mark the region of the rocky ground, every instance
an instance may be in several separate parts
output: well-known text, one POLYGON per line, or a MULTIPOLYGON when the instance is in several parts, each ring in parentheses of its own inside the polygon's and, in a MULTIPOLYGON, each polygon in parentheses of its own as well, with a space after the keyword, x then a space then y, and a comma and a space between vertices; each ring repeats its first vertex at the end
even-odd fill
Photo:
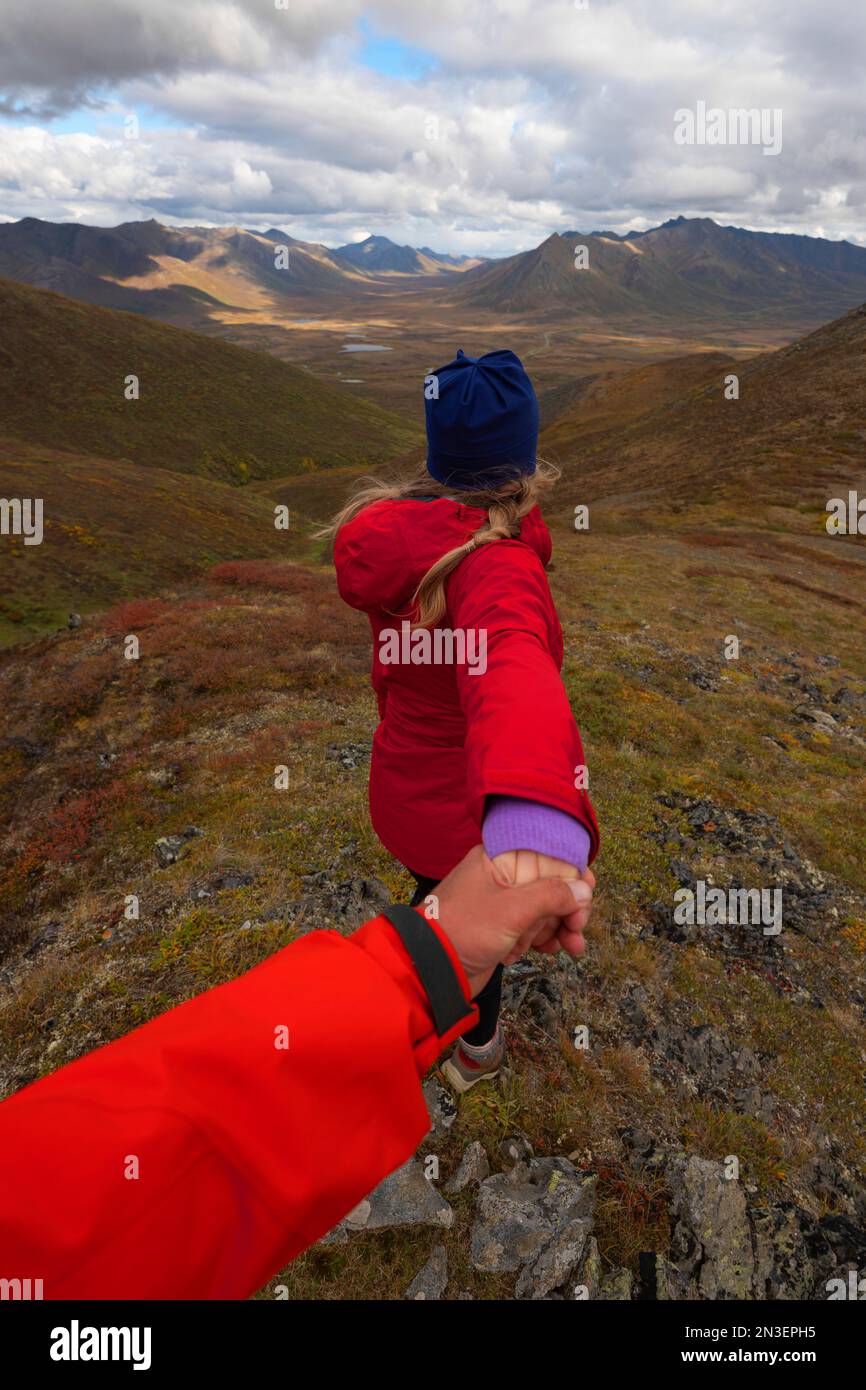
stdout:
MULTIPOLYGON (((639 1251, 636 1266, 611 1266, 601 1256, 594 1228, 598 1174, 584 1152, 538 1156, 525 1132, 516 1129, 493 1147, 474 1139, 459 1151, 450 1141, 460 1130, 460 1106, 435 1074, 424 1085, 432 1129, 414 1158, 387 1178, 320 1243, 319 1252, 364 1242, 367 1233, 451 1232, 459 1220, 469 1247, 463 1253, 475 1275, 508 1275, 509 1295, 517 1299, 770 1299, 827 1298, 829 1282, 866 1267, 866 1184, 861 1173, 841 1161, 831 1138, 816 1131, 816 1155, 800 1176, 802 1196, 779 1193, 776 1200, 725 1161, 704 1158, 637 1125, 619 1130, 621 1160, 643 1183, 664 1188, 670 1237, 666 1250, 639 1251)), ((634 1044, 665 1091, 731 1110, 769 1127, 785 1122, 778 1098, 763 1087, 770 1055, 735 1042, 714 1023, 689 1026, 687 1013, 659 1009, 659 994, 642 984, 625 984, 612 1002, 620 1018, 619 1035, 634 1044)), ((839 916, 832 889, 780 839, 769 818, 734 815, 684 797, 687 831, 672 832, 680 854, 701 854, 697 841, 709 836, 728 849, 749 848, 758 862, 773 864, 777 853, 798 893, 795 922, 839 916)), ((553 962, 528 959, 507 968, 504 991, 505 1015, 511 1034, 541 1037, 552 1047, 579 1024, 584 964, 561 958, 553 962)), ((769 950, 727 938, 720 932, 709 949, 735 955, 803 1009, 822 1009, 821 999, 783 971, 784 947, 773 937, 769 950)), ((378 880, 342 879, 325 873, 316 884, 326 916, 362 920, 388 892, 378 880)), ((476 1298, 449 1270, 448 1246, 435 1242, 404 1291, 406 1299, 476 1298)), ((662 938, 668 969, 689 936, 669 929, 669 910, 659 903, 647 931, 662 938)), ((688 880, 682 858, 672 865, 678 878, 688 880)), ((515 1080, 507 1074, 501 1084, 507 1093, 515 1080)))
MULTIPOLYGON (((416 1157, 258 1296, 306 1299, 678 1299, 827 1297, 827 1281, 866 1267, 866 667, 862 643, 863 564, 853 545, 805 537, 802 513, 741 516, 727 498, 649 525, 613 503, 579 539, 560 525, 552 583, 567 639, 564 678, 583 733, 603 838, 594 926, 582 960, 526 960, 509 969, 504 996, 510 1063, 500 1079, 452 1104, 434 1070, 426 1084, 432 1129, 416 1157), (784 930, 678 923, 675 893, 698 884, 783 889, 784 930), (742 574, 757 565, 754 536, 779 536, 762 584, 742 574), (740 635, 738 660, 723 655, 729 633, 740 635), (785 558, 792 534, 805 553, 785 558)), ((367 820, 366 777, 374 715, 365 622, 341 606, 325 567, 239 563, 220 567, 199 583, 118 608, 0 659, 5 728, 0 754, 0 944, 0 1091, 8 1093, 205 988, 236 975, 311 929, 349 930, 411 886, 377 843, 367 820), (141 659, 123 660, 124 636, 140 635, 141 659), (287 790, 274 789, 275 767, 287 768, 287 790)))

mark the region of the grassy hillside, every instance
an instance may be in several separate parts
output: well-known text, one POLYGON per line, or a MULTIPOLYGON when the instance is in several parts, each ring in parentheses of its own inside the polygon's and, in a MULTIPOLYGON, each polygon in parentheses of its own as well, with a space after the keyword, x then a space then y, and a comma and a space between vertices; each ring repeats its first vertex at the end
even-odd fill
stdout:
POLYGON ((0 316, 4 328, 0 354, 0 415, 5 433, 25 441, 234 483, 359 461, 381 462, 412 447, 419 435, 412 426, 379 408, 326 385, 305 372, 266 355, 214 341, 194 333, 151 323, 132 315, 97 308, 0 279, 0 316), (125 381, 130 374, 139 377, 140 399, 125 400, 125 381))
POLYGON ((669 404, 680 402, 688 391, 715 383, 725 371, 734 370, 735 359, 723 352, 694 353, 624 370, 583 375, 543 393, 539 398, 543 451, 564 455, 581 441, 614 430, 619 432, 627 425, 669 404))
POLYGON ((64 626, 70 613, 85 615, 194 575, 222 560, 280 556, 284 558, 305 552, 304 532, 294 524, 294 513, 288 531, 275 530, 273 503, 252 491, 165 470, 38 447, 0 437, 0 497, 41 497, 44 505, 44 540, 40 546, 26 546, 21 538, 7 536, 0 542, 0 647, 64 626))
POLYGON ((704 375, 698 360, 683 370, 675 361, 650 368, 645 380, 653 386, 641 405, 640 370, 604 383, 601 398, 592 378, 584 397, 543 431, 540 443, 564 463, 568 479, 578 480, 586 499, 633 488, 639 482, 651 496, 682 499, 738 487, 742 497, 790 496, 792 488, 812 505, 835 495, 846 480, 866 482, 866 304, 786 347, 736 364, 714 354, 704 375), (739 378, 739 397, 726 399, 726 380, 732 372, 739 378), (605 416, 605 395, 613 400, 616 408, 605 416))

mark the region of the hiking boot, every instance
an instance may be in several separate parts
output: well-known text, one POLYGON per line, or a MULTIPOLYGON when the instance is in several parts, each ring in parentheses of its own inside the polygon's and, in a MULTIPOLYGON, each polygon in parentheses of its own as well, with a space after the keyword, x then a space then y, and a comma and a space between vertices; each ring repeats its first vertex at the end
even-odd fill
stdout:
POLYGON ((458 1041, 453 1052, 440 1069, 453 1090, 460 1094, 467 1092, 479 1081, 492 1079, 496 1077, 505 1059, 506 1053, 505 1041, 502 1029, 498 1027, 489 1055, 478 1058, 472 1055, 462 1039, 458 1041))

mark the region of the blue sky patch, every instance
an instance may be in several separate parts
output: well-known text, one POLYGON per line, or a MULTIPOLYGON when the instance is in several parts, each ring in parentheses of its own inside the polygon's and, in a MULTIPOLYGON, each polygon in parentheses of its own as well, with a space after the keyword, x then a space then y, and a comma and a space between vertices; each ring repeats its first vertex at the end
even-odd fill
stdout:
POLYGON ((434 56, 422 48, 404 43, 400 40, 377 32, 366 17, 358 22, 358 30, 361 40, 359 59, 363 65, 384 76, 414 79, 425 78, 438 64, 434 56))

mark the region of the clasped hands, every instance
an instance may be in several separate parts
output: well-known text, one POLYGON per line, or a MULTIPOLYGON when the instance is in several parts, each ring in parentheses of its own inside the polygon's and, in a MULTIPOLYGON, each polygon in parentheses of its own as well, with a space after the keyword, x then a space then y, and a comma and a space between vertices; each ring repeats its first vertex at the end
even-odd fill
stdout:
POLYGON ((590 917, 595 879, 590 869, 582 874, 573 865, 530 851, 513 851, 490 859, 479 844, 468 854, 436 888, 439 925, 450 939, 467 974, 473 998, 479 992, 499 963, 510 964, 532 949, 549 954, 562 950, 575 957, 585 950, 584 930, 590 917))

